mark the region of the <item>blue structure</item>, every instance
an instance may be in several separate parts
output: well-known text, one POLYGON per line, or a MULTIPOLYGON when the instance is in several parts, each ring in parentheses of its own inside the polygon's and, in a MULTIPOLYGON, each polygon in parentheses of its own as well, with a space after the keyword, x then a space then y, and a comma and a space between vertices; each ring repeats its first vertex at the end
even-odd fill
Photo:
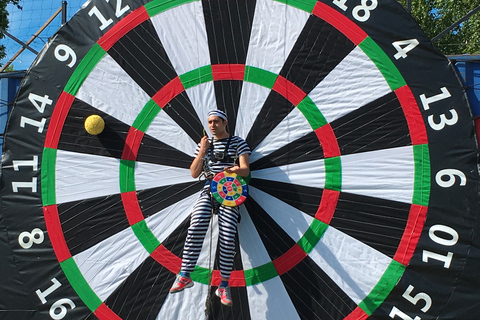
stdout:
POLYGON ((18 88, 26 72, 21 71, 19 72, 12 72, 0 73, 0 152, 3 152, 3 137, 5 129, 7 123, 8 115, 13 105, 18 88))
POLYGON ((448 57, 455 65, 457 71, 464 83, 469 102, 471 107, 476 129, 477 141, 480 149, 480 55, 453 55, 448 57))
POLYGON ((449 58, 454 64, 465 85, 466 91, 472 110, 472 112, 475 118, 480 117, 480 55, 455 55, 453 56, 449 56, 449 58))

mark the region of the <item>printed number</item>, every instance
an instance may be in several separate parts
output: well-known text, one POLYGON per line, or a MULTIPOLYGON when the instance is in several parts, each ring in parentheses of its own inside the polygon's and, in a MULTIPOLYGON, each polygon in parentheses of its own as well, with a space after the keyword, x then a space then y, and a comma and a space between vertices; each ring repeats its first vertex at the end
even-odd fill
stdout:
POLYGON ((61 319, 63 319, 66 315, 68 310, 65 306, 65 304, 70 306, 71 309, 74 309, 76 306, 72 300, 67 298, 64 298, 57 301, 51 306, 49 314, 50 314, 51 318, 56 320, 61 319), (57 314, 56 310, 60 310, 57 314))
POLYGON ((443 262, 443 267, 447 269, 449 269, 453 258, 453 253, 448 251, 446 255, 444 255, 437 253, 432 252, 427 250, 423 250, 422 257, 422 261, 428 263, 430 258, 431 259, 436 260, 442 262, 443 262))
POLYGON ((344 11, 345 11, 349 8, 346 5, 347 0, 334 0, 333 3, 334 4, 344 11))
MULTIPOLYGON (((371 11, 372 11, 376 8, 378 4, 378 0, 362 0, 360 5, 358 5, 352 10, 352 14, 354 18, 358 21, 363 22, 367 21, 370 17, 371 11)), ((341 10, 346 11, 348 8, 346 4, 347 0, 333 0, 332 3, 339 7, 341 10)))
POLYGON ((394 306, 391 311, 389 315, 393 320, 396 317, 398 317, 404 320, 421 320, 421 318, 417 316, 414 317, 416 318, 412 318, 403 312, 398 309, 398 308, 394 306))
POLYGON ((430 108, 430 104, 446 99, 451 97, 451 95, 446 87, 442 87, 441 89, 442 93, 435 95, 431 97, 427 98, 425 94, 420 95, 420 99, 422 103, 424 110, 429 110, 430 108))
MULTIPOLYGON (((122 8, 122 0, 117 0, 116 7, 116 12, 115 14, 117 18, 118 18, 128 11, 131 8, 127 5, 122 8)), ((110 0, 106 0, 107 4, 109 1, 110 0)))
POLYGON ((405 40, 393 42, 392 44, 397 51, 398 52, 394 55, 394 59, 407 58, 407 53, 415 48, 419 43, 420 42, 416 39, 408 39, 410 40, 405 40))
POLYGON ((465 186, 467 181, 465 174, 461 171, 456 169, 443 169, 445 170, 440 170, 436 175, 435 179, 437 184, 442 187, 444 188, 448 188, 454 185, 456 181, 455 176, 458 176, 460 179, 460 186, 465 186), (448 180, 444 180, 443 177, 448 177, 448 180))
POLYGON ((101 23, 100 27, 99 27, 102 31, 106 28, 111 24, 113 23, 113 21, 112 19, 108 19, 108 21, 98 9, 95 5, 89 12, 88 11, 89 16, 95 15, 99 20, 101 23))
POLYGON ((448 125, 450 126, 456 124, 458 121, 458 115, 455 109, 450 109, 451 116, 452 117, 447 119, 446 115, 441 113, 440 118, 440 122, 436 124, 433 118, 433 115, 428 116, 428 122, 431 128, 437 131, 441 130, 446 126, 444 125, 448 125))
MULTIPOLYGON (((69 305, 72 310, 76 307, 75 303, 70 299, 66 298, 62 298, 53 303, 49 311, 51 318, 56 320, 63 319, 66 315, 68 310, 65 305, 69 305)), ((36 293, 43 305, 47 303, 47 297, 60 287, 62 284, 55 278, 51 280, 53 284, 48 288, 44 291, 39 290, 41 289, 36 290, 36 293)))
POLYGON ((434 225, 430 228, 429 232, 429 236, 431 240, 438 244, 446 246, 452 246, 458 243, 459 237, 458 232, 452 228, 444 225, 434 225), (439 231, 449 235, 451 239, 446 239, 439 236, 438 237, 437 233, 435 233, 439 231))
POLYGON ((23 116, 21 116, 20 122, 20 126, 25 129, 26 125, 30 125, 38 128, 37 131, 38 133, 42 133, 44 129, 44 127, 46 123, 46 119, 44 118, 43 117, 41 121, 34 120, 23 116))
POLYGON ((32 194, 37 192, 37 177, 32 177, 32 181, 30 182, 12 182, 12 186, 13 192, 17 193, 19 192, 19 188, 24 188, 31 189, 32 194))
MULTIPOLYGON (((20 167, 32 167, 33 172, 34 171, 38 170, 38 156, 33 156, 32 160, 13 160, 12 162, 14 170, 15 171, 20 171, 20 167)), ((18 192, 19 187, 20 188, 31 188, 33 193, 37 191, 37 178, 33 177, 31 182, 12 182, 12 188, 14 192, 18 192)))
POLYGON ((357 20, 361 22, 363 22, 367 21, 370 17, 370 12, 376 8, 378 4, 377 0, 362 0, 360 5, 356 6, 352 11, 353 17, 357 20), (369 6, 367 3, 370 2, 369 6))
POLYGON ((39 290, 41 289, 36 290, 36 293, 42 303, 43 304, 47 303, 46 297, 52 293, 62 285, 56 278, 54 278, 50 280, 53 283, 49 288, 44 291, 39 290))
MULTIPOLYGON (((458 243, 459 237, 458 232, 452 228, 444 225, 433 225, 429 230, 429 236, 431 240, 438 244, 446 246, 452 246, 458 243), (438 230, 450 236, 448 238, 444 238, 437 235, 438 230)), ((423 250, 422 257, 422 261, 428 263, 430 258, 438 261, 443 262, 443 268, 449 269, 453 258, 453 253, 448 251, 446 255, 432 252, 431 251, 423 250)))
MULTIPOLYGON (((429 124, 431 128, 437 131, 442 130, 446 125, 450 126, 456 124, 458 121, 458 115, 455 109, 450 109, 449 111, 451 115, 450 119, 444 114, 440 114, 440 122, 436 123, 434 120, 434 115, 429 115, 427 119, 429 124)), ((424 110, 429 110, 432 103, 440 101, 451 97, 451 95, 446 87, 441 88, 442 93, 433 96, 428 98, 424 94, 420 95, 420 99, 422 103, 424 110)))
POLYGON ((77 60, 77 57, 74 51, 68 46, 64 44, 59 44, 55 49, 54 54, 56 59, 62 62, 66 61, 70 59, 71 59, 70 63, 67 64, 68 67, 72 68, 75 64, 77 60))
POLYGON ((20 171, 20 167, 32 167, 32 168, 34 171, 38 170, 38 156, 34 156, 33 155, 32 160, 13 160, 12 162, 14 170, 15 171, 20 171))
POLYGON ((29 232, 25 231, 19 234, 18 241, 21 247, 25 249, 30 249, 33 245, 34 244, 39 244, 43 243, 44 239, 44 234, 42 230, 38 228, 36 228, 29 232))
POLYGON ((421 300, 425 301, 425 306, 419 310, 425 313, 429 310, 432 304, 432 300, 430 296, 428 294, 421 292, 418 293, 414 296, 410 295, 414 289, 413 285, 409 285, 409 286, 403 294, 403 297, 414 305, 418 305, 416 304, 421 300))
MULTIPOLYGON (((111 24, 114 22, 111 18, 107 20, 105 17, 99 10, 95 5, 88 13, 90 17, 91 16, 95 15, 100 22, 101 24, 99 28, 103 31, 106 28, 111 24)), ((128 5, 122 8, 122 2, 121 0, 117 0, 116 4, 115 15, 118 19, 120 17, 127 12, 130 8, 128 5)), ((104 0, 108 3, 109 3, 109 0, 104 0)))
POLYGON ((31 102, 36 108, 40 113, 43 113, 45 109, 46 105, 51 105, 53 102, 53 100, 49 99, 49 96, 47 95, 43 96, 43 97, 33 93, 30 93, 28 97, 28 98, 31 102), (40 106, 39 104, 40 102, 40 106))
MULTIPOLYGON (((417 305, 418 302, 424 300, 425 306, 419 310, 425 313, 429 310, 432 304, 432 300, 430 296, 426 293, 420 292, 413 296, 411 294, 414 289, 413 285, 409 285, 408 287, 402 295, 405 299, 414 305, 417 305)), ((389 315, 392 319, 396 318, 400 318, 404 320, 422 320, 418 315, 413 318, 401 311, 397 307, 393 306, 389 315)))

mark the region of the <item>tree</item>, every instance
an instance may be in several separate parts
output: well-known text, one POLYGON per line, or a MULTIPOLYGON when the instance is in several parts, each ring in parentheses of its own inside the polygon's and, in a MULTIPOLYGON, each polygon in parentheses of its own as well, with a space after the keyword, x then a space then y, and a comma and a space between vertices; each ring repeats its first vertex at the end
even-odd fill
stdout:
MULTIPOLYGON (((434 38, 480 5, 479 0, 413 0, 411 3, 411 14, 430 39, 434 38)), ((463 22, 457 27, 453 29, 433 44, 446 55, 453 54, 480 54, 480 11, 467 20, 463 22)), ((396 0, 406 7, 407 5, 407 0, 396 0)))
MULTIPOLYGON (((0 0, 0 28, 4 29, 5 31, 8 27, 9 22, 8 19, 8 12, 6 8, 9 3, 16 5, 20 10, 21 8, 19 5, 19 0, 0 0)), ((6 49, 4 45, 0 45, 0 60, 4 58, 6 55, 5 51, 6 49)), ((0 39, 4 38, 5 36, 2 31, 1 33, 0 31, 0 39)), ((0 66, 2 65, 0 62, 0 66)))

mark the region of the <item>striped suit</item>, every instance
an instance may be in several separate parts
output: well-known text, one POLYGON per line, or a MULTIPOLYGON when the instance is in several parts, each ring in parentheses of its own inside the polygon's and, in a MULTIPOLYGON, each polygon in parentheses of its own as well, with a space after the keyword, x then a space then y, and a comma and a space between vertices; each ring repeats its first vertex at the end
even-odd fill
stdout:
MULTIPOLYGON (((221 205, 212 198, 210 192, 210 185, 208 182, 203 189, 192 211, 190 224, 183 252, 182 266, 181 271, 191 273, 194 269, 200 253, 206 233, 208 229, 212 213, 212 205, 218 208, 219 240, 219 262, 220 272, 222 277, 229 278, 233 267, 233 260, 235 253, 235 237, 237 230, 237 225, 239 218, 239 208, 221 205)), ((244 140, 236 136, 232 136, 229 144, 228 138, 222 139, 214 139, 207 153, 208 165, 210 170, 215 174, 223 171, 224 167, 229 167, 234 165, 234 159, 244 154, 250 154, 250 149, 244 140), (223 159, 217 159, 214 155, 224 153, 223 159)), ((197 156, 199 151, 198 145, 194 155, 197 156)))

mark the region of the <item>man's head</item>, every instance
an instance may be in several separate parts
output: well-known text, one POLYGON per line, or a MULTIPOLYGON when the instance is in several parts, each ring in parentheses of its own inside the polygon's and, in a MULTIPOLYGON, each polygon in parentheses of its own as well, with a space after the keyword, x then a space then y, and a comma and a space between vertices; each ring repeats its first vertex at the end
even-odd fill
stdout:
POLYGON ((223 111, 219 110, 212 110, 208 112, 208 126, 210 131, 214 136, 215 138, 219 139, 224 138, 228 136, 227 127, 228 122, 226 114, 223 111))

